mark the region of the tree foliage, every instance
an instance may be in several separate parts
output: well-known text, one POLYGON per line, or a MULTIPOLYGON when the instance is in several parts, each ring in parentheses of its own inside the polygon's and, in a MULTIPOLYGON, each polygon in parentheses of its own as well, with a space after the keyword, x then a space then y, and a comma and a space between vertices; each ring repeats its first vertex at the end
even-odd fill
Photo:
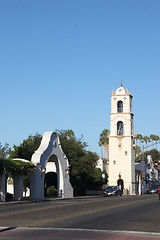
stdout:
POLYGON ((4 172, 9 176, 13 177, 16 174, 20 174, 26 176, 32 171, 34 170, 34 166, 31 162, 27 162, 17 161, 10 159, 4 159, 0 158, 0 173, 2 174, 4 172))
POLYGON ((110 131, 108 129, 104 129, 101 133, 99 139, 99 145, 101 146, 107 144, 109 144, 109 137, 110 131))
POLYGON ((8 158, 10 150, 9 146, 10 145, 6 143, 3 147, 1 143, 0 144, 0 158, 8 158))
MULTIPOLYGON (((83 140, 83 136, 77 139, 73 130, 57 130, 58 136, 59 136, 62 148, 68 159, 71 166, 70 177, 71 183, 73 187, 77 188, 82 187, 86 189, 86 188, 97 184, 97 185, 102 183, 102 174, 100 170, 96 168, 96 165, 98 158, 97 154, 86 150, 87 146, 87 143, 83 140)), ((40 144, 42 137, 41 135, 37 134, 34 136, 29 136, 28 139, 24 140, 22 144, 19 145, 21 146, 15 146, 14 144, 14 148, 10 155, 11 158, 21 158, 31 160, 32 155, 38 148, 40 144)))
POLYGON ((158 135, 152 134, 148 137, 149 136, 142 136, 141 134, 137 134, 136 139, 136 144, 137 146, 135 150, 136 150, 136 157, 135 161, 138 162, 142 160, 142 159, 146 160, 147 159, 147 155, 151 155, 154 162, 158 164, 158 162, 160 158, 160 153, 157 149, 159 142, 160 144, 160 139, 158 135))
POLYGON ((58 133, 62 147, 62 148, 66 155, 69 160, 71 167, 71 183, 73 187, 81 186, 88 187, 95 184, 100 184, 101 182, 101 171, 99 174, 99 169, 96 168, 96 165, 98 158, 97 154, 86 150, 87 145, 85 141, 83 141, 83 137, 76 139, 74 132, 71 130, 60 130, 62 131, 58 131, 58 133))
POLYGON ((18 146, 14 145, 12 151, 10 151, 10 158, 19 158, 26 159, 30 161, 33 154, 38 148, 40 145, 40 141, 41 143, 42 136, 38 134, 37 134, 34 136, 30 135, 26 140, 23 140, 22 144, 21 144, 18 146))
POLYGON ((152 149, 148 151, 146 151, 143 153, 142 153, 136 157, 135 161, 138 162, 144 159, 146 162, 147 158, 147 155, 151 155, 152 157, 153 162, 158 164, 158 162, 160 159, 160 152, 156 149, 152 149))

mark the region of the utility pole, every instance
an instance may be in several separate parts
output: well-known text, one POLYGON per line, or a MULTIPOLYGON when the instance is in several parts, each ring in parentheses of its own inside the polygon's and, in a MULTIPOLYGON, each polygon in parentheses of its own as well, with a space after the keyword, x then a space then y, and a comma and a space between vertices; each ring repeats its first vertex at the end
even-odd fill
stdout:
POLYGON ((145 174, 145 166, 144 153, 144 146, 143 144, 143 148, 142 161, 142 195, 144 195, 144 188, 145 174))

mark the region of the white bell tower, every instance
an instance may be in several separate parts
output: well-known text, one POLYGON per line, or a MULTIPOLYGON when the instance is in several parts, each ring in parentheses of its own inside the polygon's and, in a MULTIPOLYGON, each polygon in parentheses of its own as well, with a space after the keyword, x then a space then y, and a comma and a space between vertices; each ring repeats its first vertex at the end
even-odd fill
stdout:
POLYGON ((128 90, 123 87, 121 82, 121 86, 116 91, 111 93, 111 102, 110 125, 109 148, 109 185, 119 185, 123 190, 123 194, 135 194, 135 156, 133 146, 133 124, 132 101, 132 96, 128 90))

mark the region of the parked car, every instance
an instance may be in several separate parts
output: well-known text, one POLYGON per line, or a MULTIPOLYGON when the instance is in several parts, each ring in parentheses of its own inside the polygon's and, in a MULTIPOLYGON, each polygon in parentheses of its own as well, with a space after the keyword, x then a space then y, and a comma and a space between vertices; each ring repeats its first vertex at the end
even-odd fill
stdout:
POLYGON ((117 186, 108 186, 104 191, 104 196, 114 196, 112 195, 117 196, 119 196, 117 195, 122 196, 122 190, 117 186))

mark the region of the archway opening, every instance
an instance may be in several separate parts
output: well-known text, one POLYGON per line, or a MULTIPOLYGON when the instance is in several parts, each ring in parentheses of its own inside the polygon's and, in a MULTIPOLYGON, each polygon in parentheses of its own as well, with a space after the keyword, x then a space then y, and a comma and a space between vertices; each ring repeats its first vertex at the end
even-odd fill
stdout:
POLYGON ((45 182, 44 187, 45 189, 44 188, 45 197, 57 197, 57 188, 58 190, 57 181, 57 173, 55 172, 49 172, 45 174, 45 179, 44 183, 45 182))
POLYGON ((57 166, 58 160, 56 155, 52 154, 49 158, 46 165, 46 171, 44 183, 44 193, 45 197, 56 197, 58 196, 57 191, 58 193, 58 181, 57 166))

